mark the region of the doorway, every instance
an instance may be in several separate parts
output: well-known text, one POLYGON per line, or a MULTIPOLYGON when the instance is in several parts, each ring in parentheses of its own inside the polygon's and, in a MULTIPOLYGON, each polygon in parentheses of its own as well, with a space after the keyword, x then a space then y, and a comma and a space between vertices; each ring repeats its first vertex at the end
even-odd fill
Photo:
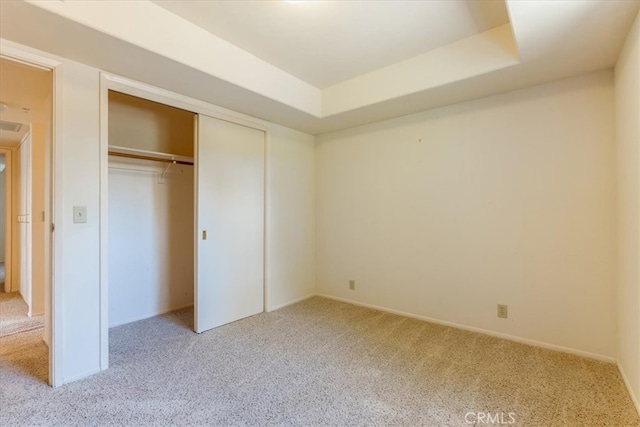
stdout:
POLYGON ((51 242, 50 229, 51 203, 50 190, 52 182, 50 161, 51 157, 53 120, 53 73, 51 69, 43 68, 2 56, 0 60, 0 205, 0 279, 4 271, 4 279, 0 294, 0 343, 3 349, 2 357, 9 360, 16 371, 9 375, 29 375, 50 383, 49 372, 51 329, 48 317, 47 295, 51 281, 51 242))

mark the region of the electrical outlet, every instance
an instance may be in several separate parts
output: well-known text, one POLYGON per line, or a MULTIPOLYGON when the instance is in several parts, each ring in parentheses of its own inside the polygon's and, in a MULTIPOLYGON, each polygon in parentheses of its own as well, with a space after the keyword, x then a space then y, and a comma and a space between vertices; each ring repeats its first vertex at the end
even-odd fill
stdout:
POLYGON ((355 290, 355 280, 349 280, 349 289, 351 290, 355 290))
POLYGON ((497 316, 500 318, 507 318, 508 316, 508 307, 507 305, 499 304, 497 306, 497 316))

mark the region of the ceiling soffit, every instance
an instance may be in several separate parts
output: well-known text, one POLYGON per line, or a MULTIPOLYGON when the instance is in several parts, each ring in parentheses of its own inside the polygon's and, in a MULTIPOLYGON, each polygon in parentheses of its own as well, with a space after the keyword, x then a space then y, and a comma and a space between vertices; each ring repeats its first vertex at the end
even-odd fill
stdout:
POLYGON ((338 83, 321 90, 216 36, 151 2, 0 2, 0 35, 4 38, 118 74, 313 134, 322 133, 533 85, 560 78, 612 67, 629 28, 638 11, 638 1, 582 1, 526 2, 506 0, 511 22, 410 58, 338 83), (140 29, 139 22, 145 22, 144 29, 140 29), (41 28, 38 33, 28 28, 41 28))
POLYGON ((215 35, 318 88, 323 89, 442 47, 509 23, 505 1, 445 0, 415 1, 326 1, 304 2, 269 1, 213 1, 190 2, 170 0, 161 0, 154 3, 215 35))

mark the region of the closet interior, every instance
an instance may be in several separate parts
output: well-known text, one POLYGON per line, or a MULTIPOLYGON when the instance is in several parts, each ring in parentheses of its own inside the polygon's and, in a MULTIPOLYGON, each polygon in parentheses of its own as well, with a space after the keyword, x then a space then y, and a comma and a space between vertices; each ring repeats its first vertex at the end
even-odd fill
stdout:
POLYGON ((109 90, 108 122, 109 154, 108 172, 109 286, 109 328, 193 305, 194 301, 194 156, 195 113, 109 90))

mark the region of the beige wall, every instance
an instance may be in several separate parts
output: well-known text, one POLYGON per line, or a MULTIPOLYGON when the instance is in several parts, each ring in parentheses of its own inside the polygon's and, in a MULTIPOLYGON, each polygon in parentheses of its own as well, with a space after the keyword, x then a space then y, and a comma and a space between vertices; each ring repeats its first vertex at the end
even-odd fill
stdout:
POLYGON ((316 154, 317 284, 319 293, 429 318, 548 344, 612 360, 615 356, 615 200, 613 88, 612 71, 603 71, 318 137, 316 154), (509 304, 509 319, 499 319, 496 315, 496 303, 509 304), (356 291, 348 290, 348 280, 356 280, 356 291))
POLYGON ((618 254, 618 359, 620 368, 634 398, 637 408, 640 413, 640 246, 640 14, 628 36, 615 68, 615 92, 618 188, 618 235, 619 239, 618 254))

